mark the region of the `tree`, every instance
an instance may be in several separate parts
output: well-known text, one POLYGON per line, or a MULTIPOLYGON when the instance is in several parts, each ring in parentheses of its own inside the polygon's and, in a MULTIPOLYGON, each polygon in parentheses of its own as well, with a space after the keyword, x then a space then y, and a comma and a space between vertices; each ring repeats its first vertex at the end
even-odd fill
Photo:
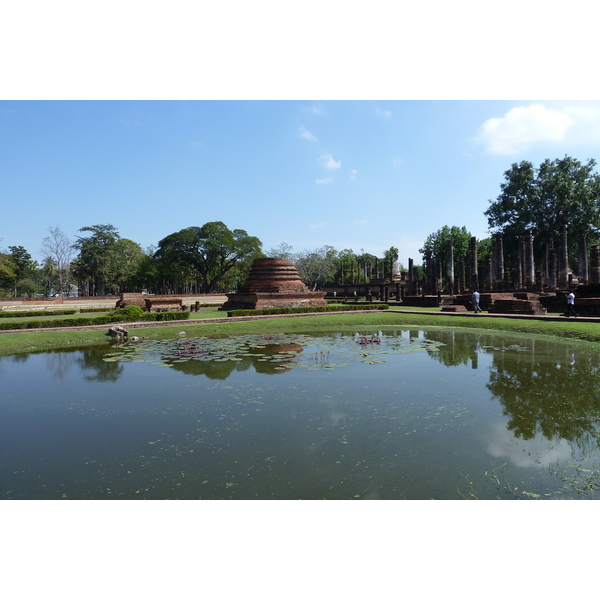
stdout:
POLYGON ((150 246, 145 250, 138 264, 136 273, 134 279, 136 289, 141 290, 155 291, 157 289, 159 278, 158 263, 154 256, 157 248, 154 246, 150 246))
POLYGON ((57 226, 47 228, 50 235, 42 240, 42 253, 44 260, 46 270, 48 270, 49 261, 51 261, 53 268, 53 275, 56 275, 59 290, 61 294, 65 294, 69 290, 71 282, 71 261, 74 253, 71 240, 57 226))
POLYGON ((333 279, 338 266, 338 252, 331 246, 326 245, 313 251, 304 251, 296 254, 294 260, 299 274, 304 283, 313 291, 327 281, 333 279))
POLYGON ((72 247, 80 252, 75 263, 80 282, 87 284, 88 295, 104 295, 107 279, 110 280, 110 254, 113 247, 120 237, 115 227, 110 225, 96 225, 82 228, 78 231, 91 233, 86 237, 79 237, 72 247))
POLYGON ((574 158, 566 156, 562 159, 545 160, 536 171, 531 161, 516 162, 504 174, 504 182, 500 184, 501 192, 485 212, 491 232, 503 233, 503 245, 509 256, 514 255, 518 244, 518 237, 532 229, 537 258, 542 255, 547 237, 552 237, 555 244, 559 242, 560 227, 566 225, 571 253, 575 255, 579 233, 584 232, 590 241, 596 241, 600 227, 600 176, 593 171, 597 161, 590 159, 584 164, 574 158))
POLYGON ((450 226, 445 225, 440 229, 428 236, 419 252, 424 255, 427 251, 431 251, 433 259, 441 258, 443 268, 447 264, 448 244, 448 240, 452 240, 454 267, 456 271, 461 260, 466 261, 470 245, 471 233, 467 231, 466 227, 450 226))
POLYGON ((47 256, 44 261, 40 269, 40 271, 42 278, 42 283, 45 289, 47 296, 55 289, 59 288, 56 265, 55 261, 51 257, 47 256))
POLYGON ((115 292, 137 291, 137 287, 135 279, 137 273, 144 256, 142 248, 136 242, 123 238, 119 238, 111 247, 107 255, 108 262, 105 275, 107 288, 115 292))
POLYGON ((272 258, 279 258, 285 260, 293 260, 294 255, 292 246, 284 242, 282 242, 278 247, 272 248, 266 252, 266 256, 272 258))
POLYGON ((14 284, 16 280, 16 266, 10 254, 2 252, 4 253, 0 253, 0 290, 2 290, 3 295, 14 292, 14 284))
POLYGON ((230 231, 225 224, 219 221, 207 223, 201 227, 189 227, 172 234, 160 241, 155 255, 164 275, 166 266, 175 270, 177 276, 186 278, 195 277, 199 278, 201 293, 212 293, 223 280, 242 264, 249 268, 251 261, 261 255, 262 244, 258 238, 248 235, 246 231, 239 229, 230 231))
POLYGON ((13 283, 15 296, 22 295, 31 296, 42 291, 42 288, 38 280, 38 263, 32 260, 31 256, 23 246, 9 246, 11 259, 14 266, 14 279, 13 283))

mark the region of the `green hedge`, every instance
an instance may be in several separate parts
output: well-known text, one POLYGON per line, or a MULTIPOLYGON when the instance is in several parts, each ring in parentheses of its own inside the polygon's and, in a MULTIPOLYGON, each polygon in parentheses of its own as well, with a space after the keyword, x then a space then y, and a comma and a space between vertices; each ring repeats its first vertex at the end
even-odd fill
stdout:
MULTIPOLYGON (((0 323, 0 330, 24 329, 88 326, 110 324, 123 323, 127 321, 115 315, 109 315, 101 317, 79 317, 71 319, 36 321, 26 321, 6 323, 0 323)), ((185 311, 181 312, 145 313, 140 320, 152 322, 162 321, 185 320, 189 319, 189 312, 185 311)))
POLYGON ((270 308, 254 310, 249 309, 228 311, 228 317, 255 316, 266 315, 291 314, 321 312, 336 312, 345 311, 368 310, 385 310, 389 309, 389 304, 366 304, 364 305, 320 306, 312 307, 288 307, 270 308))
POLYGON ((74 309, 66 309, 62 310, 44 310, 22 311, 6 311, 0 312, 0 318, 17 318, 22 317, 41 316, 45 316, 68 315, 74 314, 78 311, 74 309))

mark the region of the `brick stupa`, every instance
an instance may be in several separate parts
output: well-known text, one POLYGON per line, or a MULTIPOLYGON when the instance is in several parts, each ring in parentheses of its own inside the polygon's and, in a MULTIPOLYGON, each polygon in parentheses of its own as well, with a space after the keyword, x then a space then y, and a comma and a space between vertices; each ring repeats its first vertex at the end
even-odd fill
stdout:
POLYGON ((278 307, 326 306, 325 292, 311 292, 302 281, 294 263, 290 261, 277 258, 260 258, 254 260, 248 277, 239 292, 227 294, 228 301, 223 305, 222 310, 251 309, 258 309, 278 307))

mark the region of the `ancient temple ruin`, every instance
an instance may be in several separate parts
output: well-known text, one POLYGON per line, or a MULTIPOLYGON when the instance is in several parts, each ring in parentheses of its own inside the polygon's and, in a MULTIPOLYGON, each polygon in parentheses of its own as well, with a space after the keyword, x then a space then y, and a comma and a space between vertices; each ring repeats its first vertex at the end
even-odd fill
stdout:
POLYGON ((326 306, 325 292, 312 292, 302 281, 294 263, 290 261, 277 258, 260 258, 254 260, 247 279, 239 292, 227 294, 228 301, 223 305, 222 310, 249 309, 259 309, 277 307, 326 306))
POLYGON ((353 273, 352 282, 326 286, 328 293, 349 302, 383 302, 395 305, 427 307, 441 306, 443 310, 462 312, 472 310, 472 292, 476 290, 481 293, 480 306, 491 313, 506 313, 535 315, 562 311, 566 302, 565 297, 570 289, 575 289, 579 314, 600 316, 600 247, 595 243, 588 246, 585 234, 579 231, 576 273, 569 269, 567 227, 560 227, 557 248, 551 235, 547 238, 536 261, 533 232, 529 230, 518 238, 514 253, 508 261, 505 254, 503 235, 499 233, 492 236, 490 257, 479 261, 476 237, 471 237, 466 259, 454 263, 455 251, 451 238, 447 240, 445 264, 429 250, 424 250, 423 276, 419 278, 412 259, 408 258, 408 272, 395 274, 393 269, 383 277, 355 282, 353 273))

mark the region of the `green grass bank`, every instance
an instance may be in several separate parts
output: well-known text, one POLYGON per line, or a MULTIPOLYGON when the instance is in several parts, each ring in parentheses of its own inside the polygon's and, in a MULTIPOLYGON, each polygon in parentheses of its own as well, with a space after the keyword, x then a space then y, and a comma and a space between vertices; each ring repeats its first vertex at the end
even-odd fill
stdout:
MULTIPOLYGON (((246 321, 233 320, 225 323, 195 323, 136 328, 132 334, 149 339, 176 337, 183 330, 189 336, 233 335, 238 334, 271 334, 291 332, 366 331, 370 329, 392 330, 401 327, 435 327, 464 328, 550 336, 600 343, 600 323, 588 322, 579 322, 575 320, 555 321, 481 316, 476 317, 439 314, 415 314, 391 310, 356 314, 318 314, 300 317, 268 318, 246 321)), ((0 335, 0 355, 7 355, 41 351, 57 350, 89 345, 108 344, 111 339, 107 334, 108 327, 99 330, 7 333, 0 335)))

